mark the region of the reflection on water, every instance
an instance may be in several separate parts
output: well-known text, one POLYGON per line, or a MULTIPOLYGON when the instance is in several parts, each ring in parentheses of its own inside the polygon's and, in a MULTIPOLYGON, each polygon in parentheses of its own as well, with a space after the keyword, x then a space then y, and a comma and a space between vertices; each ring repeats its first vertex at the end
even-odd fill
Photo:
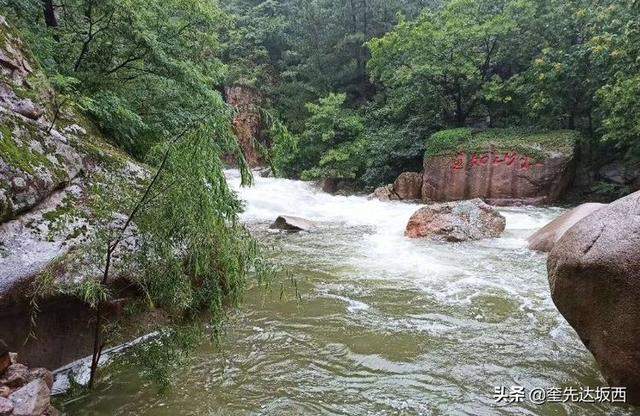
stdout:
POLYGON ((258 178, 255 187, 239 189, 237 173, 230 170, 229 177, 247 206, 242 218, 258 238, 276 247, 273 257, 293 271, 302 302, 288 289, 283 299, 277 283, 271 291, 251 288, 241 309, 231 318, 221 349, 203 345, 194 364, 176 375, 176 388, 163 396, 156 396, 153 386, 144 385, 134 369, 120 369, 95 395, 72 403, 66 411, 73 415, 215 415, 238 414, 284 415, 304 414, 351 415, 405 414, 448 415, 534 414, 539 415, 595 415, 630 414, 629 410, 596 404, 549 404, 537 406, 527 402, 498 407, 492 398, 496 387, 519 385, 529 389, 538 387, 597 386, 604 384, 592 358, 554 307, 549 295, 544 256, 527 250, 524 238, 562 212, 553 208, 511 208, 501 210, 507 219, 507 229, 502 238, 472 243, 450 244, 404 239, 404 227, 417 206, 403 203, 371 201, 359 196, 343 197, 317 192, 309 184, 291 180, 258 178), (268 225, 280 214, 296 215, 318 222, 319 230, 313 233, 283 234, 268 231, 268 225))

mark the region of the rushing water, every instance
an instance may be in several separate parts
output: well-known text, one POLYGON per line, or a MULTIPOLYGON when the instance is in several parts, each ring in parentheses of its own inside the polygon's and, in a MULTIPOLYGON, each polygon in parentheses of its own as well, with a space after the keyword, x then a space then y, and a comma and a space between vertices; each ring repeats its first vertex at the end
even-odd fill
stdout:
POLYGON ((143 383, 134 368, 120 369, 92 395, 65 407, 70 415, 215 415, 238 414, 284 415, 310 414, 371 415, 385 414, 466 415, 520 414, 543 415, 593 415, 630 414, 630 410, 603 404, 534 404, 527 402, 497 406, 493 396, 496 386, 524 386, 527 390, 536 388, 603 385, 593 359, 553 305, 549 295, 544 255, 528 251, 524 238, 562 212, 555 208, 502 208, 508 227, 502 238, 471 243, 448 244, 403 238, 404 227, 417 205, 394 202, 371 201, 359 196, 332 196, 316 190, 308 183, 281 179, 256 178, 256 186, 240 189, 237 172, 229 171, 229 179, 247 205, 242 218, 258 238, 274 246, 274 258, 290 270, 293 278, 273 284, 271 290, 252 287, 239 311, 232 318, 221 347, 202 346, 194 365, 175 375, 176 387, 160 397, 152 386, 143 383), (268 231, 269 224, 280 214, 296 215, 318 222, 318 231, 311 233, 285 234, 268 231))

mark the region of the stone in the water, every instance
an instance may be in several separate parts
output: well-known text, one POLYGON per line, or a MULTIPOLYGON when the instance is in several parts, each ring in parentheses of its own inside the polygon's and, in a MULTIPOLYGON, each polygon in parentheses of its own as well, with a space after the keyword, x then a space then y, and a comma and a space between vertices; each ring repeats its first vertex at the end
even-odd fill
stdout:
POLYGON ((278 217, 275 221, 270 227, 272 229, 277 229, 289 231, 293 232, 304 231, 310 231, 315 229, 316 227, 314 223, 310 221, 303 218, 292 216, 288 216, 284 215, 278 217))
POLYGON ((393 183, 388 185, 382 186, 375 189, 373 193, 368 196, 368 199, 377 199, 381 201, 385 201, 398 200, 398 196, 395 193, 393 189, 393 183))
POLYGON ((50 391, 45 382, 40 379, 38 379, 31 382, 13 393, 9 397, 14 407, 13 415, 18 416, 41 416, 50 404, 50 391))
POLYGON ((585 203, 574 208, 564 213, 530 236, 527 240, 529 244, 529 249, 537 251, 546 252, 551 251, 556 243, 564 234, 570 228, 585 217, 605 206, 607 204, 595 203, 585 203))
POLYGON ((594 212, 570 228, 556 244, 549 256, 547 265, 552 299, 560 312, 576 331, 585 345, 594 356, 607 382, 612 386, 622 386, 627 388, 627 399, 629 403, 640 404, 640 192, 636 192, 594 212))
POLYGON ((412 215, 406 228, 405 235, 410 238, 421 238, 428 237, 433 239, 456 242, 475 240, 498 237, 504 231, 506 224, 506 219, 495 209, 479 199, 472 200, 434 204, 421 208, 412 215))

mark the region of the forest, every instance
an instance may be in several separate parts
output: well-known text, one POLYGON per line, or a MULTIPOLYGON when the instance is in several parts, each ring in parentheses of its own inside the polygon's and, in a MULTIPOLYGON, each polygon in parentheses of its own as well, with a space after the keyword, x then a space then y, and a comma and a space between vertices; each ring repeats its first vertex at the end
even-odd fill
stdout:
POLYGON ((269 158, 281 176, 311 179, 330 177, 355 179, 359 187, 370 188, 390 181, 403 171, 416 170, 432 133, 454 127, 496 127, 527 130, 576 129, 584 132, 596 154, 609 159, 637 161, 640 103, 638 3, 634 1, 558 0, 472 0, 430 1, 406 0, 227 1, 175 0, 161 3, 149 0, 113 1, 20 1, 4 0, 9 16, 15 16, 35 53, 55 82, 58 93, 69 95, 119 146, 143 161, 152 149, 192 119, 223 117, 226 110, 217 93, 229 85, 242 85, 256 89, 267 124, 262 142, 269 145, 269 158))

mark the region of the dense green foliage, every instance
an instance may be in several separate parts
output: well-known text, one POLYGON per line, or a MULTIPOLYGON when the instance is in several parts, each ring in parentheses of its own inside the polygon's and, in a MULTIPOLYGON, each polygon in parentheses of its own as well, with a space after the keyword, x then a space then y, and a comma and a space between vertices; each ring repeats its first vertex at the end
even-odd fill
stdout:
MULTIPOLYGON (((58 101, 65 118, 78 122, 88 115, 106 138, 149 166, 150 176, 146 179, 106 174, 105 187, 112 178, 129 182, 120 188, 127 191, 115 195, 107 189, 96 189, 95 208, 93 239, 87 246, 86 255, 76 255, 86 273, 81 283, 58 288, 64 293, 79 297, 95 309, 96 329, 93 362, 97 361, 112 331, 102 315, 107 304, 123 296, 112 274, 116 256, 119 269, 134 271, 128 278, 150 308, 161 307, 176 328, 163 334, 181 334, 202 311, 209 311, 214 329, 222 321, 224 306, 238 301, 249 276, 263 276, 262 257, 258 245, 237 220, 243 206, 227 185, 222 159, 225 155, 236 154, 245 184, 250 178, 231 128, 232 111, 225 103, 219 91, 225 79, 226 67, 219 59, 221 48, 217 38, 230 21, 216 3, 203 0, 130 0, 122 1, 66 0, 59 4, 39 0, 3 1, 1 13, 18 28, 54 87, 54 99, 39 97, 39 102, 58 101), (43 13, 48 4, 56 9, 53 18, 45 19, 43 13)), ((170 351, 176 350, 176 338, 164 335, 158 339, 170 351)))
MULTIPOLYGON (((626 159, 638 154, 638 57, 640 6, 632 0, 489 0, 399 1, 390 2, 360 1, 331 2, 319 0, 308 2, 234 0, 227 9, 236 17, 235 35, 224 43, 234 51, 245 48, 241 55, 252 63, 248 66, 237 57, 228 63, 240 67, 229 81, 257 85, 267 99, 266 106, 287 126, 287 143, 297 142, 294 158, 289 154, 279 167, 284 174, 314 178, 326 175, 357 178, 361 185, 377 185, 390 180, 402 170, 417 170, 433 132, 454 127, 500 127, 542 131, 572 129, 583 132, 604 159, 626 159), (312 110, 325 105, 330 94, 346 94, 341 106, 345 119, 357 115, 364 123, 363 133, 331 143, 314 132, 326 127, 312 110)), ((278 148, 279 138, 270 136, 278 148)))
POLYGON ((429 144, 426 150, 426 156, 449 155, 456 154, 460 152, 471 153, 484 153, 492 151, 503 152, 514 152, 532 157, 539 160, 551 152, 557 152, 571 154, 575 145, 581 138, 580 134, 573 130, 565 130, 546 132, 536 132, 514 129, 492 129, 474 132, 471 128, 455 128, 457 129, 442 130, 432 135, 429 139, 429 144))
POLYGON ((218 113, 227 111, 217 90, 223 78, 224 66, 218 59, 219 49, 218 34, 228 21, 216 3, 199 0, 172 0, 159 2, 154 0, 101 1, 85 0, 64 0, 56 27, 48 27, 42 19, 42 2, 38 0, 3 0, 10 19, 16 20, 34 52, 50 76, 72 77, 78 80, 78 103, 116 143, 137 157, 143 158, 153 145, 159 143, 191 121, 205 117, 217 117, 218 113))

